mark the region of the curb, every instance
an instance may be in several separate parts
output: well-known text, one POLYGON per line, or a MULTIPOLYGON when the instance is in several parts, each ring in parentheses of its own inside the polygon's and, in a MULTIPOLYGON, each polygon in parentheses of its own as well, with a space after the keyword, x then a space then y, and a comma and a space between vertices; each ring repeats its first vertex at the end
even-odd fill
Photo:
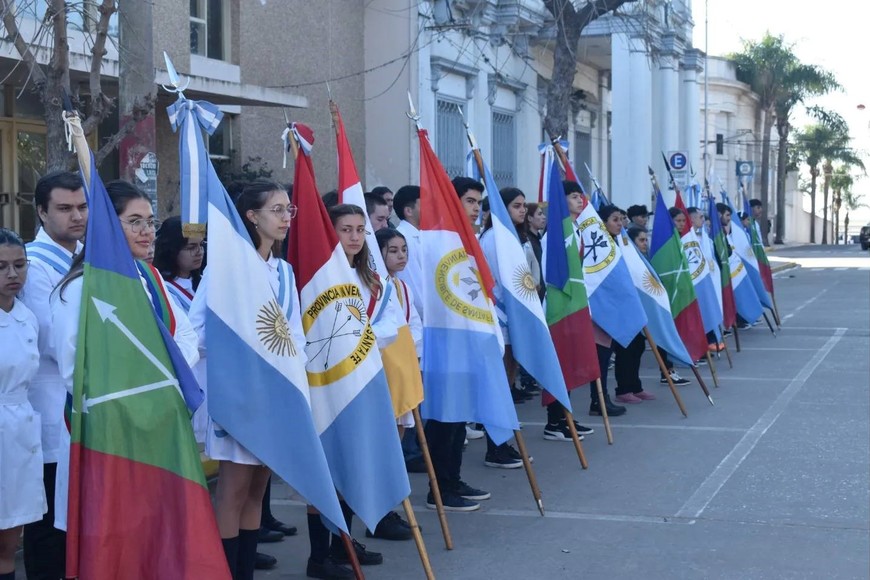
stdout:
POLYGON ((775 266, 771 266, 771 273, 778 273, 787 270, 799 267, 799 265, 795 262, 785 262, 775 266))

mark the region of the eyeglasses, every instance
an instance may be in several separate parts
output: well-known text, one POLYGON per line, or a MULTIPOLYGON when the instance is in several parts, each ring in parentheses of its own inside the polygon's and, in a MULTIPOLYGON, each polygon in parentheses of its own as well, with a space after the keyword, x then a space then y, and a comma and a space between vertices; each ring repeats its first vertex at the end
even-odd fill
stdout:
POLYGON ((189 244, 183 247, 182 250, 186 251, 193 255, 200 254, 204 253, 206 249, 206 242, 204 241, 198 244, 189 244))
POLYGON ((152 218, 140 218, 133 221, 119 220, 123 223, 128 225, 133 233, 140 234, 147 228, 156 231, 162 225, 162 221, 152 218))
POLYGON ((15 264, 17 263, 8 263, 0 265, 0 276, 8 276, 13 270, 19 275, 27 271, 31 260, 24 261, 26 262, 15 264))
POLYGON ((298 207, 294 205, 289 205, 285 207, 280 205, 278 206, 274 206, 270 208, 263 208, 255 211, 263 211, 271 213, 278 218, 283 218, 285 215, 292 219, 296 217, 298 207))

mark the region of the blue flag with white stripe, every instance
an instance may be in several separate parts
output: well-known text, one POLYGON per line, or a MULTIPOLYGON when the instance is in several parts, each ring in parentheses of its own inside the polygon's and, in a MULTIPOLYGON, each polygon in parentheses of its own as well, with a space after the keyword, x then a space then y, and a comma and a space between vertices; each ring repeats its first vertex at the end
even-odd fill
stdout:
MULTIPOLYGON (((204 172, 195 196, 206 202, 209 252, 213 256, 191 306, 191 318, 195 320, 203 308, 206 350, 207 401, 209 416, 231 436, 296 490, 336 528, 347 530, 322 446, 311 412, 309 386, 305 369, 305 339, 293 280, 284 280, 277 293, 270 281, 272 273, 255 248, 240 217, 209 160, 201 138, 186 138, 208 125, 213 116, 199 117, 213 108, 209 103, 198 102, 193 107, 178 102, 169 109, 178 113, 170 119, 181 127, 183 159, 203 161, 204 172), (198 146, 198 151, 186 152, 186 146, 198 146)), ((203 224, 201 211, 197 210, 190 214, 193 223, 203 224)), ((292 276, 292 270, 282 265, 279 269, 280 277, 292 276)), ((186 207, 195 209, 198 202, 187 201, 186 207)), ((191 196, 193 192, 182 187, 182 195, 191 196)))
POLYGON ((494 293, 501 323, 502 314, 506 316, 508 333, 514 359, 549 393, 570 411, 571 407, 565 382, 533 278, 515 227, 488 167, 484 164, 484 182, 490 201, 492 228, 481 236, 480 243, 496 282, 494 293))

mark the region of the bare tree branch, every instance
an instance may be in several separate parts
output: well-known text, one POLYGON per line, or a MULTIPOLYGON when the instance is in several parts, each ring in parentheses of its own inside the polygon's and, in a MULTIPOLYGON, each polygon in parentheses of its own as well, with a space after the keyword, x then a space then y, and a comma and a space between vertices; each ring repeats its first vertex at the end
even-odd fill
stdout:
POLYGON ((12 41, 15 47, 22 59, 27 65, 36 85, 40 87, 44 86, 46 82, 46 76, 42 70, 28 44, 21 36, 15 17, 15 4, 14 0, 0 0, 0 7, 3 13, 2 20, 8 36, 12 41))
POLYGON ((104 95, 101 84, 101 70, 103 61, 107 51, 105 47, 108 36, 108 30, 111 17, 117 10, 115 0, 103 0, 98 9, 100 15, 96 25, 96 34, 92 51, 92 56, 89 80, 89 86, 92 100, 90 116, 83 122, 82 128, 87 136, 112 110, 113 101, 104 95))

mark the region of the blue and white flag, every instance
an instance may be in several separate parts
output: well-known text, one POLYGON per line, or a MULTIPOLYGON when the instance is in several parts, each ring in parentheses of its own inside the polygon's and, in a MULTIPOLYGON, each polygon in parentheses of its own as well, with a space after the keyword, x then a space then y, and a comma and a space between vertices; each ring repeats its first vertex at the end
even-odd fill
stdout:
POLYGON ((202 180, 182 180, 182 199, 187 198, 192 224, 203 224, 197 203, 205 202, 207 210, 209 252, 212 256, 205 276, 194 299, 192 311, 202 307, 201 301, 205 300, 207 400, 209 416, 225 431, 296 490, 334 526, 344 531, 346 527, 322 445, 313 421, 306 373, 305 338, 294 331, 302 327, 297 306, 291 309, 292 324, 288 323, 287 312, 280 305, 269 279, 270 271, 252 243, 243 223, 209 160, 201 138, 183 138, 209 125, 210 116, 200 118, 201 113, 210 109, 207 103, 187 107, 182 101, 171 108, 173 125, 182 129, 182 157, 191 160, 189 167, 200 167, 199 161, 204 162, 202 180), (186 186, 198 182, 196 197, 186 186), (197 151, 187 151, 185 143, 197 147, 197 151))
POLYGON ((517 362, 549 393, 571 412, 571 407, 565 382, 557 355, 537 292, 537 288, 515 227, 488 167, 484 164, 484 182, 490 201, 492 228, 481 236, 480 243, 496 282, 494 290, 496 309, 500 311, 499 319, 504 313, 513 355, 517 362))
POLYGON ((592 320, 609 335, 621 345, 626 346, 631 342, 647 323, 647 318, 626 265, 622 258, 622 251, 606 229, 605 225, 591 204, 587 204, 575 221, 575 229, 582 241, 581 250, 584 268, 584 275, 592 320))

